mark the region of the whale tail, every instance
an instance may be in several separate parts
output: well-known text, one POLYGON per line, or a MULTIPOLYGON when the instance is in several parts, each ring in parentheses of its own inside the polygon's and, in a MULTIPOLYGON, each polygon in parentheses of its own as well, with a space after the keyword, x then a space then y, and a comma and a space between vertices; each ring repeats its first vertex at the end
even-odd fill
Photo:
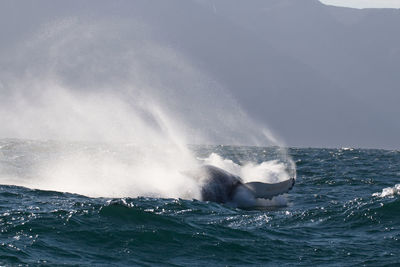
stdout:
POLYGON ((243 184, 251 191, 255 198, 259 198, 270 199, 275 196, 286 193, 292 189, 295 183, 295 179, 291 177, 291 179, 281 182, 272 184, 259 182, 250 182, 243 184))
MULTIPOLYGON (((250 196, 254 198, 271 199, 275 196, 286 193, 294 186, 295 181, 294 177, 285 181, 277 183, 272 183, 252 182, 244 183, 240 177, 217 167, 210 165, 205 165, 198 169, 193 171, 185 172, 185 174, 199 181, 201 185, 201 195, 203 201, 211 201, 219 203, 226 203, 240 199, 249 199, 245 197, 250 196)), ((244 205, 248 206, 248 203, 244 205)))

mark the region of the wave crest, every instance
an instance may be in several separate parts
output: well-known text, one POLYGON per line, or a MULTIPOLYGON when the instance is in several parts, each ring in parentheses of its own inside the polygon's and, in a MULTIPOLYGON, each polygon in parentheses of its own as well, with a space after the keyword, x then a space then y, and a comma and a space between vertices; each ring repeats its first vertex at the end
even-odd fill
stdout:
POLYGON ((382 197, 394 197, 396 195, 400 195, 400 184, 396 184, 395 186, 391 187, 384 188, 381 193, 377 192, 373 194, 372 195, 372 196, 384 198, 382 197))

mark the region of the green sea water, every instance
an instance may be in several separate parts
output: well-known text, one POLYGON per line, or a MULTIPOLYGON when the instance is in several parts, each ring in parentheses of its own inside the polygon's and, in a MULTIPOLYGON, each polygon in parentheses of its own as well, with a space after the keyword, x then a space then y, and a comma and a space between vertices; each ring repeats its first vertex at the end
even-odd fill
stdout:
MULTIPOLYGON (((62 265, 147 266, 275 266, 279 265, 378 266, 399 266, 400 248, 400 151, 361 149, 335 149, 289 148, 288 153, 296 163, 297 179, 295 187, 285 197, 285 205, 240 209, 227 205, 188 199, 160 198, 155 197, 117 198, 89 197, 72 193, 33 189, 2 182, 6 175, 22 176, 31 167, 29 157, 51 155, 49 144, 36 143, 25 146, 14 140, 2 140, 0 151, 0 241, 0 265, 62 265)), ((273 153, 274 148, 215 146, 197 146, 192 148, 197 157, 206 157, 213 153, 237 163, 247 162, 262 163, 273 153)))

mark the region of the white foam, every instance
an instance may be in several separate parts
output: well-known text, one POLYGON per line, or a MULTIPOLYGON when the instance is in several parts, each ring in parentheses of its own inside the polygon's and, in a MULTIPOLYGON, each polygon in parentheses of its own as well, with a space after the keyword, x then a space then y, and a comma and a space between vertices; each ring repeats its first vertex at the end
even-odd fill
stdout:
POLYGON ((346 151, 353 151, 354 149, 355 148, 346 147, 342 147, 341 150, 346 151))
POLYGON ((378 193, 373 193, 372 196, 384 198, 382 197, 394 197, 396 195, 400 195, 400 184, 396 184, 395 186, 391 187, 384 188, 381 193, 377 192, 378 193))
POLYGON ((286 165, 283 163, 276 160, 266 161, 258 164, 250 162, 243 165, 243 166, 235 163, 229 159, 225 159, 216 153, 212 153, 208 158, 202 159, 205 164, 212 165, 218 167, 236 175, 240 176, 244 182, 254 182, 275 183, 287 180, 291 178, 286 165))
POLYGON ((283 207, 287 206, 288 201, 286 197, 286 195, 281 195, 274 197, 271 199, 257 199, 256 204, 256 206, 271 207, 283 207))

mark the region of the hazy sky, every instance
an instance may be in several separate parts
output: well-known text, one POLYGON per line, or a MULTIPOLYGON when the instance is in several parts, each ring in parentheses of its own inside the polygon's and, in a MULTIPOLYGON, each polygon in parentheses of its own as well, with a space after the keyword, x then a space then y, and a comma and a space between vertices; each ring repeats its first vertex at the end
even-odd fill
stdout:
POLYGON ((323 3, 330 5, 334 5, 347 7, 360 8, 400 8, 400 0, 319 0, 323 3))
MULTIPOLYGON (((241 106, 250 117, 269 129, 289 146, 308 147, 331 147, 400 148, 399 98, 400 70, 400 9, 355 9, 331 7, 314 0, 191 0, 114 0, 62 1, 48 0, 14 1, 0 1, 0 126, 0 137, 16 137, 10 123, 25 116, 23 122, 36 121, 37 104, 27 112, 26 105, 14 106, 8 99, 19 90, 30 100, 37 100, 38 91, 61 84, 76 92, 86 92, 111 88, 113 93, 139 95, 130 88, 145 88, 140 91, 168 107, 177 116, 169 116, 185 125, 190 133, 196 133, 198 129, 209 129, 206 136, 239 139, 249 139, 250 131, 261 132, 255 127, 239 124, 240 118, 246 118, 236 106, 241 106), (218 131, 214 120, 218 116, 229 131, 218 131), (2 123, 5 113, 10 120, 2 123), (12 112, 17 107, 22 115, 12 112), (219 89, 230 94, 220 93, 219 89)), ((53 124, 40 120, 42 127, 34 127, 40 137, 46 124, 75 135, 77 127, 67 127, 56 117, 53 124)), ((334 3, 361 3, 380 3, 382 7, 388 7, 400 1, 339 1, 334 3)), ((96 133, 120 128, 106 127, 97 120, 101 115, 86 120, 99 122, 96 133)), ((99 113, 108 118, 110 113, 99 107, 99 113)), ((29 123, 23 123, 24 128, 13 127, 24 133, 29 123)), ((65 112, 47 112, 42 113, 61 115, 65 112)), ((53 103, 54 110, 58 110, 61 105, 53 103)), ((128 131, 115 130, 115 135, 128 131)), ((64 106, 70 106, 69 101, 64 101, 64 106)), ((335 0, 320 0, 327 3, 335 0)), ((219 143, 233 143, 228 140, 219 143)))

